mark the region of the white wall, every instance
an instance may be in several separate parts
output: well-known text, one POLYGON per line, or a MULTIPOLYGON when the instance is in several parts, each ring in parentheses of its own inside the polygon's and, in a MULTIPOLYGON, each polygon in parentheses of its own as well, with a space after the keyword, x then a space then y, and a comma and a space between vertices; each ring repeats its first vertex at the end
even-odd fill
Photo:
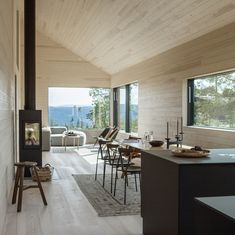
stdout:
POLYGON ((38 32, 37 34, 36 65, 36 97, 37 109, 42 109, 42 121, 43 125, 48 125, 48 87, 106 87, 110 87, 110 76, 106 73, 101 70, 73 53, 42 34, 43 33, 38 32))
POLYGON ((13 44, 13 1, 9 0, 1 0, 0 3, 0 131, 1 135, 0 148, 0 234, 1 234, 5 217, 7 206, 7 202, 10 195, 10 191, 12 183, 13 175, 13 121, 14 99, 14 66, 13 59, 14 61, 13 44))
MULTIPOLYGON (((183 116, 186 124, 186 115, 184 91, 185 80, 194 76, 222 71, 230 69, 235 69, 235 23, 210 33, 199 38, 184 44, 152 58, 112 76, 111 85, 114 87, 129 83, 139 80, 139 117, 138 121, 139 131, 139 135, 142 136, 146 130, 154 130, 155 138, 162 139, 166 137, 166 122, 171 121, 170 132, 172 137, 176 131, 176 118, 183 116)), ((222 131, 196 128, 184 127, 185 137, 184 144, 193 145, 201 145, 208 148, 221 147, 235 147, 235 131, 222 131)))

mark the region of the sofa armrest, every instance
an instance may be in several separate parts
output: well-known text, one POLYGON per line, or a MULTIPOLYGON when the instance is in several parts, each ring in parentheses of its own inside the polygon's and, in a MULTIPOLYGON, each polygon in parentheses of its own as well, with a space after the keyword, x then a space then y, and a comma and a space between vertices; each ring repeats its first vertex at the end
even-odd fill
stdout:
POLYGON ((50 128, 42 128, 42 151, 50 151, 51 143, 51 133, 50 128))

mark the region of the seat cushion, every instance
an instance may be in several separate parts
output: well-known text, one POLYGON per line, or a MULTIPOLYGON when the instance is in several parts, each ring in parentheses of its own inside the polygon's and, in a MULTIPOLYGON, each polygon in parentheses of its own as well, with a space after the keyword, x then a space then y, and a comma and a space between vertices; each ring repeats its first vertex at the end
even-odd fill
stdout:
POLYGON ((67 131, 67 128, 62 126, 52 126, 51 128, 50 126, 51 132, 51 134, 63 134, 63 132, 67 131))
POLYGON ((63 146, 63 135, 61 134, 51 134, 51 145, 54 146, 63 146))

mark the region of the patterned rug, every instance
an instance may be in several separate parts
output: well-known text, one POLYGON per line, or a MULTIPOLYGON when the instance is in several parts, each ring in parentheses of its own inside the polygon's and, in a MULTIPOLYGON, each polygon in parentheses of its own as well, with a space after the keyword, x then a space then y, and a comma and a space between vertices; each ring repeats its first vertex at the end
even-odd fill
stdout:
POLYGON ((51 147, 52 154, 53 153, 68 153, 75 152, 77 149, 77 147, 66 147, 66 149, 65 151, 65 147, 61 146, 62 147, 56 147, 55 146, 51 147))
POLYGON ((82 174, 78 175, 73 175, 73 176, 79 187, 88 200, 94 208, 98 214, 98 216, 110 216, 131 215, 140 214, 140 197, 139 184, 138 187, 138 192, 136 192, 135 187, 134 180, 134 176, 129 176, 128 178, 129 184, 127 188, 127 204, 125 205, 123 204, 124 190, 124 179, 119 178, 117 181, 117 188, 115 198, 110 192, 110 175, 106 175, 106 186, 107 187, 103 188, 100 182, 102 182, 102 175, 98 175, 98 179, 96 182, 94 179, 94 175, 85 175, 82 174))

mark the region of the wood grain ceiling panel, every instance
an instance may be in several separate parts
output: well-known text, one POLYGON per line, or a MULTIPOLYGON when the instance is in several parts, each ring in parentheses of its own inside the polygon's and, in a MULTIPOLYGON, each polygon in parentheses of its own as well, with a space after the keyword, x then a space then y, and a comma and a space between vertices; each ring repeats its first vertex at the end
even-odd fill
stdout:
POLYGON ((38 30, 50 37, 54 40, 78 55, 102 69, 110 74, 114 74, 128 67, 143 61, 167 50, 191 40, 235 21, 235 0, 37 0, 37 24, 38 30))

